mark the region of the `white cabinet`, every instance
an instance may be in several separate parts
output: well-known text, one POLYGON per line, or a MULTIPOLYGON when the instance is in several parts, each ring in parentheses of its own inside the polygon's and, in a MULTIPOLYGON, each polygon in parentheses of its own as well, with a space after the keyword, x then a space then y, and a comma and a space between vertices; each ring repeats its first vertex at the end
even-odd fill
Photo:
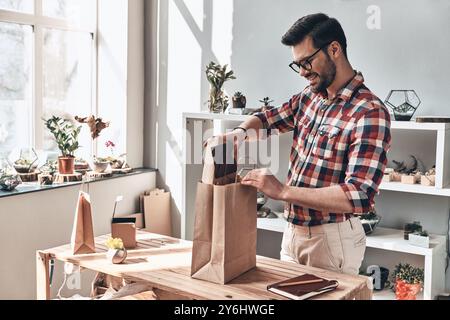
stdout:
MULTIPOLYGON (((395 182, 383 182, 380 187, 381 192, 401 192, 434 196, 450 197, 450 124, 434 124, 393 121, 391 126, 392 138, 392 147, 389 153, 389 160, 401 160, 411 154, 416 155, 422 160, 428 170, 432 165, 436 165, 436 186, 409 185, 395 182)), ((194 209, 196 186, 201 177, 202 166, 201 161, 202 140, 207 138, 201 135, 206 132, 211 135, 236 126, 250 116, 203 113, 184 113, 183 118, 183 125, 186 133, 183 141, 185 154, 185 161, 183 173, 183 199, 182 222, 182 237, 192 239, 194 216, 194 209), (189 164, 195 161, 198 164, 189 164)), ((403 239, 403 231, 379 227, 372 234, 367 237, 367 247, 422 256, 424 258, 425 278, 423 297, 427 299, 432 299, 438 294, 445 290, 445 270, 447 258, 447 251, 446 247, 447 235, 431 235, 431 248, 422 248, 411 245, 403 239)), ((258 229, 268 230, 282 233, 286 222, 282 218, 276 219, 264 219, 258 218, 258 229)))

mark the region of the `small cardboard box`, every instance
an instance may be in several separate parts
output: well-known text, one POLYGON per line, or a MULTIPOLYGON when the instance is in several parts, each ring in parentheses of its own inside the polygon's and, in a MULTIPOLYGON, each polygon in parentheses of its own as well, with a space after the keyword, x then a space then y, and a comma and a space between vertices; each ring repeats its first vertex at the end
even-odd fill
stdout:
POLYGON ((435 186, 435 180, 436 176, 434 175, 422 175, 421 178, 421 185, 428 186, 435 186))
POLYGON ((401 176, 401 183, 408 184, 415 184, 419 182, 420 180, 420 176, 416 175, 407 175, 405 174, 401 176))
POLYGON ((390 177, 392 182, 401 182, 401 179, 402 175, 400 173, 396 172, 392 172, 391 174, 390 172, 390 177))
POLYGON ((144 213, 144 217, 145 231, 168 236, 172 236, 171 206, 171 196, 170 192, 166 192, 161 189, 154 189, 156 190, 149 191, 140 196, 141 204, 144 213))
POLYGON ((136 224, 136 229, 142 229, 145 227, 144 220, 144 214, 142 213, 134 213, 136 214, 132 214, 128 215, 122 217, 125 218, 134 218, 136 219, 135 226, 136 224))
POLYGON ((136 240, 136 229, 135 218, 112 218, 111 231, 113 238, 118 238, 122 239, 125 249, 131 249, 135 248, 137 243, 136 240))

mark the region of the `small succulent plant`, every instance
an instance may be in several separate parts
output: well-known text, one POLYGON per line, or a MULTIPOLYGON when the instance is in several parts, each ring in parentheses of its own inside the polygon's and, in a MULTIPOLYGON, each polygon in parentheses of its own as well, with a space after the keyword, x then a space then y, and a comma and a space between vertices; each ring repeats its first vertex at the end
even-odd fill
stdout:
POLYGON ((246 98, 241 92, 237 91, 238 92, 235 92, 232 98, 233 106, 233 108, 245 108, 246 104, 246 98))
POLYGON ((393 281, 400 280, 404 281, 409 284, 419 284, 423 283, 424 279, 424 270, 421 268, 417 268, 407 263, 401 264, 403 263, 398 263, 395 267, 394 271, 392 275, 393 281))
POLYGON ((271 105, 269 104, 273 102, 273 100, 272 100, 268 97, 266 97, 261 100, 258 101, 262 103, 263 103, 265 107, 269 107, 271 105))

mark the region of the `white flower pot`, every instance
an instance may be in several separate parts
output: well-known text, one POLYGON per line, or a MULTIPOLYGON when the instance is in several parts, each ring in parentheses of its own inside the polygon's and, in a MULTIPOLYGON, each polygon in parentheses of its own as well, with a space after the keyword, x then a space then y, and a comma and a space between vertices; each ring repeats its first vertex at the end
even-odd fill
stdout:
POLYGON ((126 249, 109 249, 106 255, 108 260, 112 263, 115 264, 120 264, 124 262, 127 256, 127 252, 126 249))
POLYGON ((109 165, 109 162, 101 162, 93 161, 94 171, 98 173, 101 173, 105 172, 109 165))
POLYGON ((414 234, 409 234, 409 243, 412 245, 418 246, 420 247, 429 248, 429 241, 430 239, 427 235, 427 237, 414 234))

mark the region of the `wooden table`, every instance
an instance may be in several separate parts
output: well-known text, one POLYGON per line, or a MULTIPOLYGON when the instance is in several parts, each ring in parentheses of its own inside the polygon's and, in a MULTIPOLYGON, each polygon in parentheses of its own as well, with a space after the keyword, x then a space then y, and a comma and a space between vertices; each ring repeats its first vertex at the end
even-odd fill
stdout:
POLYGON ((50 260, 57 260, 71 263, 84 269, 88 269, 123 278, 130 281, 144 282, 159 292, 164 292, 177 295, 183 298, 201 300, 229 300, 233 299, 244 300, 284 299, 266 290, 266 285, 306 273, 314 274, 321 277, 339 280, 339 287, 335 290, 315 297, 312 299, 372 299, 371 285, 368 277, 347 275, 259 256, 257 258, 257 267, 244 274, 225 285, 220 285, 190 278, 190 271, 192 242, 145 232, 139 231, 137 236, 138 244, 137 248, 133 250, 128 250, 128 257, 124 264, 114 265, 107 261, 105 242, 109 235, 100 236, 96 238, 96 253, 92 254, 75 256, 70 253, 70 244, 42 251, 37 251, 37 299, 50 299, 49 270, 50 260))

